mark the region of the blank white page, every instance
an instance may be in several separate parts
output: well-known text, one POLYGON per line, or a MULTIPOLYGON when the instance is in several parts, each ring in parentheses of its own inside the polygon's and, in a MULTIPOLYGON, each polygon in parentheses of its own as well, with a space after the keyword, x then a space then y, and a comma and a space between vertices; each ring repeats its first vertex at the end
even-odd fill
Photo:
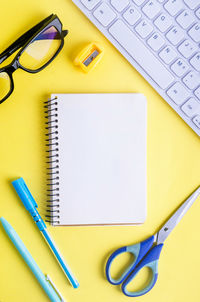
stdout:
POLYGON ((59 155, 59 181, 60 225, 83 225, 106 224, 130 224, 143 223, 146 215, 146 98, 141 94, 134 94, 56 94, 58 103, 58 133, 59 155))

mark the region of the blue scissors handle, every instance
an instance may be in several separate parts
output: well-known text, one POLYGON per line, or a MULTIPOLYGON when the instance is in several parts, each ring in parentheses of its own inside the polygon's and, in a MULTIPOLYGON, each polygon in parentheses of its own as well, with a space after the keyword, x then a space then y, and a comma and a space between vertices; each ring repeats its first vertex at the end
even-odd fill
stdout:
POLYGON ((137 297, 145 294, 151 290, 154 286, 157 280, 158 276, 158 261, 163 245, 164 244, 160 244, 155 246, 154 246, 141 261, 132 271, 122 284, 122 290, 124 294, 130 297, 137 297), (140 270, 145 267, 147 267, 151 269, 152 273, 152 275, 148 285, 139 291, 128 291, 127 288, 128 284, 134 279, 140 270))
POLYGON ((118 285, 122 283, 132 272, 136 267, 137 265, 148 252, 151 248, 153 246, 154 240, 154 236, 152 236, 147 239, 146 240, 136 244, 119 248, 111 254, 107 262, 106 267, 106 276, 109 282, 114 285, 118 285), (133 254, 134 258, 133 261, 117 280, 111 277, 111 266, 114 259, 118 256, 124 252, 128 252, 132 254, 133 254))

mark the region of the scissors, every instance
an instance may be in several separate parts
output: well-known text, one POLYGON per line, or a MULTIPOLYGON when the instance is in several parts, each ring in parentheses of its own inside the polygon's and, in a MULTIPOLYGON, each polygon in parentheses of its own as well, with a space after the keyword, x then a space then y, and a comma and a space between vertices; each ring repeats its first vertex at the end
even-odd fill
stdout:
POLYGON ((167 221, 160 229, 156 234, 143 241, 139 243, 128 246, 121 247, 112 253, 109 258, 106 265, 106 276, 109 282, 114 285, 121 285, 122 292, 127 296, 132 297, 137 297, 145 294, 151 290, 154 286, 157 280, 158 276, 158 260, 165 240, 171 232, 188 210, 200 194, 200 186, 177 210, 167 221), (111 266, 114 259, 118 256, 125 252, 130 252, 134 257, 133 261, 117 280, 111 277, 111 266), (148 267, 152 272, 150 280, 146 287, 140 290, 136 291, 128 291, 127 288, 128 284, 134 279, 140 270, 145 267, 148 267))

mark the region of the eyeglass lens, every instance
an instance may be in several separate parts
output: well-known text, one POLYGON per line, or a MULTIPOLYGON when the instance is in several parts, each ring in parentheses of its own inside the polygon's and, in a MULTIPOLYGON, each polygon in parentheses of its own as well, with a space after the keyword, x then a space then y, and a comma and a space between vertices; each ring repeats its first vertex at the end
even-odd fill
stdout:
POLYGON ((6 97, 9 92, 10 92, 11 86, 11 81, 9 75, 5 72, 0 72, 0 100, 1 100, 5 97, 6 97))
POLYGON ((39 34, 28 46, 22 53, 19 60, 20 64, 25 68, 31 70, 36 70, 44 66, 55 54, 59 48, 61 44, 61 36, 57 29, 53 26, 51 26, 39 34))

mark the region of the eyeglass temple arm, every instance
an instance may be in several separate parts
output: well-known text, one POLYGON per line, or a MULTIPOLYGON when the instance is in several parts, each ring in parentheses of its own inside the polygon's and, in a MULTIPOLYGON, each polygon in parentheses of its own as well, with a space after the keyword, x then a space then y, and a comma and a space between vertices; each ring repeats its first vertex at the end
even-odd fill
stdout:
MULTIPOLYGON (((13 43, 6 49, 0 54, 0 64, 16 51, 17 49, 21 48, 28 39, 31 38, 38 29, 51 18, 52 18, 53 14, 51 15, 36 25, 21 36, 13 43)), ((66 36, 68 32, 67 30, 63 30, 62 32, 62 36, 64 37, 66 36)), ((48 39, 48 34, 44 34, 43 40, 44 39, 48 39)), ((58 38, 58 35, 57 36, 58 38)))
MULTIPOLYGON (((22 36, 18 39, 5 50, 0 54, 0 64, 16 51, 18 49, 22 47, 27 39, 33 35, 34 34, 30 32, 29 31, 29 35, 25 35, 22 36)), ((47 33, 48 34, 43 34, 37 39, 36 37, 36 40, 51 39, 52 35, 47 33)), ((62 36, 64 37, 66 36, 68 32, 67 30, 63 30, 62 32, 62 36)), ((54 37, 54 39, 59 39, 61 35, 57 34, 54 37)), ((28 34, 28 32, 26 33, 27 34, 28 34)))
POLYGON ((43 20, 39 23, 26 32, 21 36, 13 43, 6 49, 0 54, 0 63, 1 63, 11 55, 18 49, 23 46, 23 45, 27 39, 31 38, 31 37, 39 28, 43 26, 43 24, 47 22, 48 20, 52 18, 53 14, 43 20))

